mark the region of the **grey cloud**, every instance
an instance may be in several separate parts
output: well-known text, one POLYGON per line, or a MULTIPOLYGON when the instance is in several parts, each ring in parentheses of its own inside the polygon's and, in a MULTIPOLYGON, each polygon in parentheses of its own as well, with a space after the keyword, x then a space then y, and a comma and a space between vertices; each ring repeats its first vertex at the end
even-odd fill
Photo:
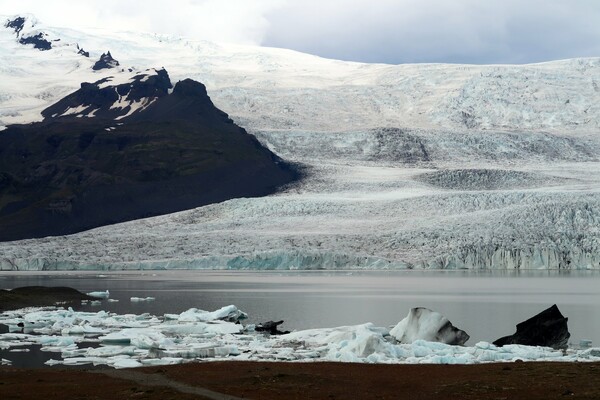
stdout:
POLYGON ((305 0, 301 1, 289 1, 287 5, 267 14, 269 26, 262 43, 268 46, 290 48, 326 57, 368 62, 406 63, 416 62, 495 63, 525 63, 577 57, 600 56, 600 2, 583 0, 540 0, 518 1, 514 0, 494 1, 472 0, 357 0, 353 1, 331 0, 327 1, 305 0))

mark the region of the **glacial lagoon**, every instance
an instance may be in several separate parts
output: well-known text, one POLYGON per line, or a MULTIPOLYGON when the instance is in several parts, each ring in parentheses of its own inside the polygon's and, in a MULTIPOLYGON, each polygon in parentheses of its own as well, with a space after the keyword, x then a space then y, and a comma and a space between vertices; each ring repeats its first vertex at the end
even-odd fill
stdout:
POLYGON ((433 309, 448 317, 454 325, 467 331, 471 337, 466 345, 473 345, 479 341, 491 342, 499 337, 514 333, 516 324, 536 314, 553 304, 557 304, 564 315, 568 317, 572 344, 577 345, 581 339, 592 340, 594 346, 600 345, 600 273, 596 271, 375 271, 356 272, 308 271, 264 272, 216 271, 161 271, 97 272, 54 272, 44 273, 6 272, 0 273, 0 287, 8 289, 21 286, 70 286, 84 292, 109 290, 111 298, 119 302, 104 302, 100 305, 83 305, 80 310, 161 315, 168 313, 180 313, 190 308, 196 308, 212 311, 232 303, 249 315, 248 323, 257 323, 269 320, 286 320, 281 329, 295 330, 353 325, 369 322, 382 327, 392 326, 406 316, 410 308, 419 306, 433 309), (130 297, 155 297, 153 302, 131 302, 130 297))

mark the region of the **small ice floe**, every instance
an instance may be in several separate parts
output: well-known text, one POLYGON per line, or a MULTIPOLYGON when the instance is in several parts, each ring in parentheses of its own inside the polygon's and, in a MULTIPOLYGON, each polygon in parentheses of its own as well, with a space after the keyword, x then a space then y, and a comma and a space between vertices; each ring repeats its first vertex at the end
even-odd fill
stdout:
POLYGON ((173 365, 180 364, 184 362, 184 358, 163 357, 161 358, 155 358, 141 359, 140 362, 145 366, 156 366, 173 365))
POLYGON ((102 303, 103 302, 99 300, 95 300, 88 303, 92 306, 100 306, 102 303))
POLYGON ((8 366, 12 365, 12 361, 11 361, 7 359, 2 358, 1 360, 0 358, 0 365, 4 365, 8 366))
POLYGON ((580 339, 579 346, 580 348, 584 349, 592 347, 592 342, 591 340, 583 339, 581 341, 580 339))
POLYGON ((78 325, 68 326, 62 329, 61 330, 61 334, 65 336, 72 335, 97 335, 106 334, 110 332, 110 330, 92 326, 89 324, 84 324, 82 325, 78 325))
POLYGON ((156 299, 153 297, 147 297, 143 298, 139 297, 131 297, 130 300, 132 302, 146 302, 153 301, 156 299))
POLYGON ((120 301, 117 299, 113 299, 109 298, 108 301, 109 303, 118 302, 120 301))
POLYGON ((110 294, 108 290, 104 291, 95 291, 87 293, 86 294, 91 297, 102 299, 108 299, 110 294))
POLYGON ((240 353, 237 347, 232 345, 226 346, 221 346, 210 342, 209 344, 199 345, 192 347, 183 346, 167 349, 152 349, 149 354, 157 358, 186 359, 223 358, 231 355, 238 356, 240 353))
POLYGON ((217 320, 221 320, 229 322, 238 322, 247 319, 248 315, 233 305, 229 305, 221 308, 221 309, 211 312, 192 308, 180 314, 166 314, 164 315, 166 319, 176 320, 180 322, 201 322, 217 320))
POLYGON ((127 358, 122 358, 124 359, 119 359, 115 361, 112 365, 113 367, 117 369, 128 368, 134 368, 142 366, 143 364, 136 360, 127 358))

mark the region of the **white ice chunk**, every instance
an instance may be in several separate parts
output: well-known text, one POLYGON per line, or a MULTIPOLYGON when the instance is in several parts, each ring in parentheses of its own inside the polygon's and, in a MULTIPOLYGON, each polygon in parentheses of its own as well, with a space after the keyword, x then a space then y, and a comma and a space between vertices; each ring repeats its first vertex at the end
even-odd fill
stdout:
POLYGON ((160 349, 155 351, 155 354, 162 358, 164 357, 188 359, 197 358, 207 358, 226 357, 230 355, 239 355, 240 353, 236 346, 223 346, 212 344, 207 344, 203 345, 199 345, 192 347, 170 349, 164 350, 160 349))
POLYGON ((65 347, 69 346, 74 345, 76 340, 74 337, 66 336, 42 336, 36 341, 40 344, 44 346, 65 347))
POLYGON ((72 334, 79 335, 93 335, 106 334, 110 332, 109 330, 96 327, 92 326, 88 324, 79 325, 67 327, 62 329, 61 332, 64 335, 68 335, 72 334))
POLYGON ((140 348, 148 348, 165 339, 164 335, 156 330, 143 328, 130 328, 113 332, 98 338, 102 343, 119 344, 128 344, 130 343, 140 348))
POLYGON ((420 308, 412 308, 407 316, 402 320, 390 331, 390 335, 394 337, 401 343, 412 343, 417 340, 424 340, 428 341, 462 345, 470 338, 465 332, 454 327, 446 317, 439 313, 428 309, 420 308))
POLYGON ((87 293, 88 296, 98 298, 104 299, 108 299, 110 294, 108 290, 104 291, 95 291, 87 293))
POLYGON ((131 297, 130 300, 132 302, 142 302, 149 301, 153 301, 156 299, 153 297, 147 297, 143 298, 137 297, 131 297))
POLYGON ((170 319, 177 320, 181 322, 203 322, 221 320, 231 322, 237 322, 248 318, 247 314, 240 310, 235 305, 231 305, 220 308, 222 309, 211 312, 200 310, 196 308, 192 308, 179 314, 165 314, 165 318, 170 319))
POLYGON ((91 348, 87 349, 86 355, 90 357, 112 357, 122 355, 134 356, 136 347, 132 346, 102 346, 97 348, 91 348))
POLYGON ((183 358, 164 357, 162 358, 153 358, 143 359, 139 361, 145 366, 152 366, 173 365, 180 364, 184 362, 183 358))
POLYGON ((132 359, 119 359, 112 364, 113 367, 117 369, 128 368, 134 368, 142 366, 142 365, 139 361, 132 359))
POLYGON ((62 364, 72 366, 77 366, 82 365, 93 364, 97 365, 106 364, 106 359, 101 358, 97 357, 74 357, 72 358, 65 358, 62 362, 62 364))
POLYGON ((226 334, 234 334, 242 332, 243 328, 242 324, 235 324, 230 322, 220 321, 213 321, 215 322, 201 323, 201 322, 190 324, 161 325, 160 329, 164 332, 180 334, 180 335, 201 334, 217 334, 221 335, 226 334))

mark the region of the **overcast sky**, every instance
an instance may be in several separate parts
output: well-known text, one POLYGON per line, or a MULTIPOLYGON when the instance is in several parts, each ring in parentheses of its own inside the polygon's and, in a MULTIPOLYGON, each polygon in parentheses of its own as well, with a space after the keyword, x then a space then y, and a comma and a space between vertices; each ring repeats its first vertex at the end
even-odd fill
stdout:
POLYGON ((66 27, 99 26, 121 30, 140 30, 181 35, 208 40, 289 48, 325 57, 356 61, 396 63, 428 62, 475 63, 526 63, 576 57, 600 56, 600 0, 167 0, 0 0, 0 14, 31 13, 47 24, 66 27))

